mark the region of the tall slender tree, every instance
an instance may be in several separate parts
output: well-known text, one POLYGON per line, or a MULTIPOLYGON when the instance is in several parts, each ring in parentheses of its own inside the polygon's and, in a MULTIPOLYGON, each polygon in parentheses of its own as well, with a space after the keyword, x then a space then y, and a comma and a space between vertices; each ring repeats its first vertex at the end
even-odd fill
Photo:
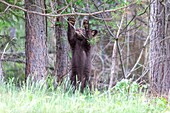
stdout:
MULTIPOLYGON (((67 54, 69 52, 67 51, 68 45, 67 39, 66 32, 64 29, 64 18, 62 17, 58 17, 56 18, 55 29, 56 45, 56 57, 55 68, 54 72, 56 80, 58 79, 59 80, 60 78, 60 81, 65 74, 66 76, 68 64, 67 54)), ((62 0, 58 0, 57 3, 58 7, 62 6, 63 5, 62 0)), ((59 13, 62 11, 58 10, 58 14, 59 13)))
POLYGON ((167 95, 170 91, 170 37, 169 39, 170 33, 169 34, 170 26, 170 19, 169 15, 170 11, 170 6, 168 1, 166 0, 165 1, 153 0, 152 2, 151 0, 150 15, 150 74, 151 80, 150 82, 151 86, 151 90, 154 95, 163 96, 167 96, 167 95))
POLYGON ((117 49, 117 41, 115 41, 112 52, 112 63, 111 68, 110 79, 109 84, 109 88, 110 90, 113 86, 118 80, 117 81, 118 77, 118 73, 117 69, 118 71, 117 66, 118 64, 117 55, 118 57, 117 52, 118 54, 117 49))
MULTIPOLYGON (((47 32, 46 27, 46 18, 45 16, 41 16, 36 14, 26 13, 25 17, 26 19, 26 23, 25 27, 26 31, 26 77, 31 76, 35 81, 39 80, 37 81, 41 80, 46 77, 47 73, 46 67, 47 61, 47 51, 46 38, 47 32)), ((29 11, 33 11, 38 12, 45 13, 45 0, 25 0, 25 8, 29 11)))

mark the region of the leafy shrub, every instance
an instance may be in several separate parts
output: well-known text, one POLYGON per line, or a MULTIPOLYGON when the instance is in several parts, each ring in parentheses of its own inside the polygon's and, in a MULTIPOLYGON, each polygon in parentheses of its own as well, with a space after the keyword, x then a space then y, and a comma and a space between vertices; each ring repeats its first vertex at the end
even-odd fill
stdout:
POLYGON ((122 94, 136 93, 137 93, 139 88, 139 84, 138 84, 135 82, 131 82, 131 80, 127 79, 122 79, 121 81, 116 84, 115 89, 116 91, 122 94))

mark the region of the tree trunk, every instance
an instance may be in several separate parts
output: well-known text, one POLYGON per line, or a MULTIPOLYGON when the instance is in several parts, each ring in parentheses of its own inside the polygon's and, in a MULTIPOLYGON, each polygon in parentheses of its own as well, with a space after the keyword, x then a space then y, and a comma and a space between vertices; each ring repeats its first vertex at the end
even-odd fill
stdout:
POLYGON ((154 95, 161 96, 167 96, 170 89, 170 47, 170 39, 168 38, 170 33, 169 34, 170 28, 170 21, 169 16, 168 16, 170 12, 169 9, 170 8, 168 3, 169 2, 165 0, 165 1, 163 4, 162 1, 157 0, 153 0, 151 4, 150 15, 150 70, 151 82, 150 80, 151 87, 151 91, 154 95))
POLYGON ((2 66, 1 57, 0 60, 0 81, 4 80, 3 79, 3 73, 2 66))
MULTIPOLYGON (((25 15, 26 21, 26 27, 25 25, 26 33, 26 77, 30 76, 31 78, 32 76, 35 81, 39 80, 37 81, 41 80, 46 77, 47 73, 46 67, 47 61, 47 51, 46 38, 47 34, 46 25, 46 18, 45 16, 35 15, 37 14, 26 13, 26 17, 25 15)), ((45 1, 43 0, 25 0, 25 8, 30 11, 45 13, 45 1)))
MULTIPOLYGON (((56 20, 55 28, 56 42, 56 57, 55 68, 54 72, 56 80, 58 79, 59 82, 62 78, 62 77, 66 75, 67 71, 68 60, 67 57, 68 59, 67 54, 67 50, 68 46, 66 32, 65 33, 64 28, 63 17, 57 17, 56 20)), ((62 6, 62 1, 60 0, 57 1, 58 5, 58 6, 62 6)))
POLYGON ((117 43, 116 45, 117 41, 116 40, 113 47, 112 58, 112 62, 111 71, 110 78, 109 89, 111 89, 113 85, 117 83, 118 76, 118 72, 116 67, 118 66, 118 62, 117 58, 118 60, 117 55, 117 43))

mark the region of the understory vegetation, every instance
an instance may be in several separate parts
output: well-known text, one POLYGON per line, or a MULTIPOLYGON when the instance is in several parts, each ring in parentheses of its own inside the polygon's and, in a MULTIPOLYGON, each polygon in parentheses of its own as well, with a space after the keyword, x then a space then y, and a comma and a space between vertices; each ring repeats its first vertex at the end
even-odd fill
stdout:
POLYGON ((75 93, 72 93, 71 86, 66 92, 64 84, 59 86, 55 89, 51 86, 47 88, 46 85, 40 85, 39 83, 30 85, 29 82, 21 87, 16 86, 12 81, 8 83, 0 83, 0 113, 170 113, 170 106, 165 98, 154 98, 149 96, 146 87, 139 88, 138 84, 134 83, 130 83, 129 80, 123 80, 117 84, 114 88, 109 91, 94 91, 93 93, 89 93, 88 90, 83 94, 76 90, 75 93))

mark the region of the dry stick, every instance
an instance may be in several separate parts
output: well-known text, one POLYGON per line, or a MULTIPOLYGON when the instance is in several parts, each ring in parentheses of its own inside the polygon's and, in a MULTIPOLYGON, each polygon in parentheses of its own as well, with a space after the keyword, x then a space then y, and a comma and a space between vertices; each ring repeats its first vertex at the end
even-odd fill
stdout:
POLYGON ((147 74, 149 70, 147 70, 136 80, 134 81, 137 82, 147 74))
POLYGON ((131 70, 126 77, 126 78, 130 78, 129 77, 133 71, 134 71, 140 60, 142 56, 144 50, 146 46, 150 36, 148 36, 144 43, 143 47, 139 56, 135 64, 131 70))
POLYGON ((7 10, 11 7, 8 5, 4 11, 4 13, 8 11, 7 10))
POLYGON ((5 47, 1 56, 0 60, 2 60, 6 50, 9 44, 9 42, 8 42, 5 47))
POLYGON ((35 14, 43 16, 57 17, 66 16, 72 16, 76 15, 85 16, 92 16, 103 13, 104 12, 114 12, 125 8, 131 6, 129 5, 133 5, 136 4, 137 0, 136 2, 132 2, 131 4, 117 8, 117 9, 104 10, 103 12, 103 10, 101 11, 90 13, 81 13, 77 12, 65 14, 56 14, 58 15, 51 14, 47 14, 39 12, 31 11, 28 10, 18 6, 10 4, 10 3, 3 1, 5 0, 0 0, 0 2, 8 6, 16 8, 21 10, 25 12, 35 14))
POLYGON ((27 63, 23 60, 17 59, 3 59, 0 61, 11 62, 20 63, 24 64, 27 63))

